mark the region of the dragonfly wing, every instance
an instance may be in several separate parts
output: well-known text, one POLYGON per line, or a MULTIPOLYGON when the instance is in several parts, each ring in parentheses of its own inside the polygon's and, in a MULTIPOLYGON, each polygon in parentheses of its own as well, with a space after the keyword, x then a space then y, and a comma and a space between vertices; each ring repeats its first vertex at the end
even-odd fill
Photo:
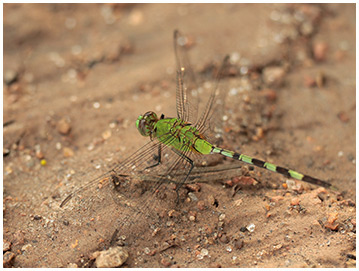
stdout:
POLYGON ((229 56, 226 56, 223 61, 217 73, 213 87, 204 110, 202 114, 195 125, 199 131, 200 131, 206 136, 207 140, 218 146, 223 135, 223 123, 224 109, 225 101, 228 90, 228 86, 227 81, 223 79, 230 74, 230 70, 231 66, 229 60, 229 56))
POLYGON ((189 60, 187 50, 188 38, 180 33, 179 31, 175 30, 174 33, 174 48, 176 60, 176 71, 177 75, 176 80, 177 85, 176 94, 176 98, 177 116, 178 118, 190 123, 195 123, 197 119, 199 98, 199 88, 192 68, 189 60))
MULTIPOLYGON (((154 163, 154 159, 160 143, 156 142, 150 142, 138 150, 118 165, 114 167, 109 171, 95 178, 89 182, 75 190, 71 193, 64 199, 60 205, 60 207, 64 207, 72 198, 76 196, 80 196, 84 193, 92 193, 96 190, 100 189, 107 183, 112 180, 111 178, 113 175, 120 174, 124 176, 130 176, 132 171, 140 170, 141 168, 148 167, 151 162, 154 163)), ((81 177, 82 179, 86 177, 81 177)))
POLYGON ((187 161, 183 162, 183 157, 175 154, 169 146, 172 140, 177 139, 169 135, 161 143, 157 141, 151 141, 118 165, 108 172, 92 180, 69 195, 61 204, 63 211, 62 220, 69 224, 67 230, 73 233, 73 237, 82 244, 88 244, 100 239, 109 240, 116 229, 122 235, 133 238, 137 238, 143 233, 154 227, 155 223, 162 220, 157 217, 161 209, 172 209, 176 207, 177 194, 175 189, 168 189, 176 186, 169 186, 170 181, 183 183, 184 176, 176 176, 176 172, 179 168, 188 172, 189 167, 187 161), (159 148, 161 152, 161 163, 156 166, 159 156, 159 148), (161 202, 166 199, 165 203, 161 202))

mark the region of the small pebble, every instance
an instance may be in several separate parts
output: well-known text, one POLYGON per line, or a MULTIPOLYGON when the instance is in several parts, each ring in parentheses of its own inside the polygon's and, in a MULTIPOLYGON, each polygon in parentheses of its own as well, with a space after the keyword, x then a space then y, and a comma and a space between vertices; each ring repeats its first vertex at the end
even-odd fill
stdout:
POLYGON ((304 76, 304 85, 307 87, 315 87, 316 85, 315 77, 314 79, 312 76, 306 75, 308 76, 304 76))
POLYGON ((201 188, 202 187, 198 184, 187 184, 186 187, 188 189, 192 192, 199 192, 201 188))
POLYGON ((296 186, 296 182, 294 180, 288 179, 286 180, 286 184, 289 190, 293 190, 296 186))
POLYGON ((240 207, 238 206, 242 205, 243 201, 242 199, 237 199, 239 200, 234 201, 233 205, 237 207, 240 207))
POLYGON ((171 227, 174 226, 175 222, 174 224, 174 221, 167 221, 166 224, 167 227, 171 227))
POLYGON ((282 85, 284 79, 285 73, 285 69, 281 67, 265 67, 263 71, 263 78, 264 82, 268 85, 274 86, 278 86, 282 85))
POLYGON ((67 119, 63 118, 57 123, 57 128, 58 132, 64 135, 66 135, 71 131, 71 127, 69 121, 67 119))
POLYGON ((326 60, 327 57, 328 45, 326 42, 318 41, 314 43, 313 47, 313 51, 314 59, 318 61, 322 61, 326 60))
POLYGON ((246 75, 248 73, 249 69, 247 66, 241 66, 240 69, 240 74, 242 75, 246 75))
POLYGON ((211 205, 215 205, 216 200, 212 194, 210 194, 207 199, 209 204, 211 205))
POLYGON ((208 256, 209 253, 207 249, 203 248, 201 251, 201 254, 204 256, 208 256))
POLYGON ((222 235, 220 239, 221 242, 226 244, 227 243, 229 242, 229 238, 225 235, 222 235))
POLYGON ((260 95, 265 97, 268 100, 266 101, 272 102, 276 101, 277 97, 277 94, 275 90, 267 88, 268 89, 263 89, 260 93, 260 95))
POLYGON ((59 142, 58 141, 55 145, 55 148, 58 150, 60 150, 62 147, 61 143, 59 142))
POLYGON ((237 95, 239 91, 238 92, 238 88, 231 88, 229 91, 229 95, 232 96, 236 96, 237 95))
POLYGON ((18 73, 16 71, 12 70, 7 70, 6 72, 5 70, 4 76, 4 80, 5 84, 9 86, 10 85, 17 81, 18 79, 18 73))
POLYGON ((243 95, 243 101, 248 104, 250 104, 251 100, 250 96, 248 95, 243 95))
POLYGON ((161 259, 161 264, 165 267, 169 267, 173 264, 171 262, 164 258, 161 259))
POLYGON ((348 114, 342 111, 343 112, 339 112, 338 115, 337 115, 340 120, 341 121, 345 123, 347 123, 349 121, 349 117, 348 114))
POLYGON ((235 186, 233 185, 240 182, 239 181, 238 177, 233 177, 232 180, 228 180, 225 182, 226 186, 231 187, 235 186))
POLYGON ((175 210, 173 209, 169 211, 168 214, 169 217, 178 217, 179 215, 179 213, 175 210))
POLYGON ((4 157, 10 154, 10 150, 8 148, 4 148, 3 146, 3 157, 4 157))
POLYGON ((74 156, 74 151, 70 148, 68 147, 64 147, 63 149, 63 153, 64 157, 70 157, 74 156))
POLYGON ((145 17, 142 11, 137 10, 133 10, 130 14, 128 19, 128 23, 131 25, 135 26, 139 25, 143 23, 145 19, 145 17))
POLYGON ((154 230, 152 234, 153 237, 157 235, 158 232, 160 232, 161 228, 158 228, 154 229, 154 230))
POLYGON ((334 213, 329 213, 328 217, 328 221, 329 223, 333 223, 338 219, 338 215, 340 215, 336 212, 334 213))
POLYGON ((109 139, 112 135, 111 131, 109 130, 108 130, 102 133, 103 140, 104 139, 105 140, 109 139))
POLYGON ((127 251, 122 247, 112 247, 105 251, 97 251, 93 253, 93 257, 96 258, 95 264, 96 263, 96 268, 111 268, 118 267, 124 264, 126 261, 129 255, 127 251))
POLYGON ((249 232, 253 232, 255 230, 255 226, 253 223, 251 224, 246 227, 249 232))
POLYGON ((77 238, 74 242, 74 243, 71 244, 71 246, 73 249, 77 247, 78 247, 79 242, 77 238))
POLYGON ((31 244, 27 244, 23 246, 22 245, 21 251, 26 251, 33 246, 31 244))
POLYGON ((233 250, 232 246, 227 246, 226 249, 227 252, 231 253, 233 250))
POLYGON ((149 255, 151 252, 149 248, 147 247, 144 248, 144 253, 147 255, 149 255))
POLYGON ((223 228, 224 224, 224 222, 223 221, 219 221, 218 224, 218 228, 223 228))
POLYGON ((338 230, 339 224, 337 223, 332 224, 328 223, 326 223, 325 226, 325 228, 327 228, 333 231, 334 231, 338 230))
POLYGON ((232 52, 230 55, 230 60, 231 64, 235 64, 239 61, 241 56, 240 55, 238 52, 232 52))
POLYGON ((240 185, 249 186, 254 186, 259 183, 253 178, 248 176, 242 176, 238 178, 238 183, 242 184, 240 185))
POLYGON ((336 212, 332 213, 329 213, 327 220, 327 222, 325 224, 325 228, 327 228, 333 231, 336 231, 338 229, 339 225, 339 223, 334 222, 338 219, 338 215, 340 215, 336 212))
POLYGON ((25 236, 23 231, 19 230, 17 230, 14 235, 15 239, 12 243, 15 245, 23 245, 25 242, 25 236))
POLYGON ((303 35, 308 36, 313 33, 314 27, 312 23, 308 21, 304 21, 300 26, 300 30, 303 35))
POLYGON ((34 217, 34 220, 40 220, 43 218, 39 215, 34 215, 33 219, 34 217))
POLYGON ((4 268, 8 268, 12 266, 13 260, 14 260, 16 256, 15 253, 8 251, 3 255, 3 266, 4 268))
POLYGON ((233 256, 231 259, 232 264, 235 265, 239 265, 241 261, 240 260, 237 256, 233 256))
POLYGON ((189 192, 188 195, 191 200, 192 201, 197 202, 198 200, 197 196, 193 193, 191 192, 189 192))
POLYGON ((38 159, 43 159, 44 157, 44 155, 41 150, 36 150, 36 153, 35 154, 38 159))
POLYGON ((235 248, 239 250, 240 249, 244 246, 244 242, 241 240, 235 240, 234 245, 235 248))
POLYGON ((192 215, 190 215, 189 218, 190 221, 195 221, 196 219, 196 217, 192 215))
POLYGON ((200 201, 198 201, 197 206, 199 210, 203 211, 206 207, 206 205, 204 201, 202 200, 200 201))
POLYGON ((247 230, 247 228, 243 226, 243 227, 240 228, 241 233, 242 232, 246 232, 247 230))
POLYGON ((90 143, 87 148, 89 151, 92 151, 95 147, 93 143, 90 143))
POLYGON ((300 203, 300 201, 298 197, 293 198, 291 199, 291 203, 289 203, 293 206, 301 204, 300 203))
POLYGON ((3 252, 9 251, 11 248, 11 242, 6 240, 3 240, 3 252))
POLYGON ((318 195, 317 195, 319 199, 323 202, 325 199, 325 197, 323 193, 318 193, 318 195))
POLYGON ((278 250, 282 248, 284 246, 281 244, 277 244, 279 245, 274 245, 273 248, 274 250, 278 250))

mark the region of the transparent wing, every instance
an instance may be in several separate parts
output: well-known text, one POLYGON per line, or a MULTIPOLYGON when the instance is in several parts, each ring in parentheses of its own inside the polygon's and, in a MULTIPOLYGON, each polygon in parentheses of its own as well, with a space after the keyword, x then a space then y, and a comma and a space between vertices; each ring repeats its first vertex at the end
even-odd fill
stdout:
MULTIPOLYGON (((186 184, 201 183, 214 183, 230 179, 234 177, 243 175, 242 169, 242 165, 238 163, 231 163, 229 164, 223 164, 212 166, 201 167, 195 166, 187 179, 186 184)), ((164 176, 153 175, 149 174, 142 178, 148 182, 156 182, 161 179, 166 182, 172 182, 176 184, 178 183, 175 180, 179 179, 181 180, 184 176, 186 172, 180 171, 175 171, 171 176, 174 180, 170 179, 164 179, 164 176)))
POLYGON ((224 59, 217 73, 213 87, 204 110, 195 125, 199 131, 201 131, 212 144, 218 145, 223 134, 223 122, 225 99, 228 91, 227 82, 224 78, 230 74, 230 69, 229 56, 227 55, 224 59))
POLYGON ((71 193, 61 202, 60 207, 64 207, 73 197, 77 196, 81 196, 82 193, 89 193, 86 191, 90 190, 92 192, 92 190, 100 188, 109 180, 110 180, 113 175, 118 173, 129 176, 132 170, 140 170, 151 165, 151 163, 155 163, 154 159, 156 156, 156 152, 158 152, 158 147, 160 143, 151 141, 141 148, 134 153, 125 160, 111 170, 100 176, 92 180, 86 184, 77 189, 71 193))
POLYGON ((199 93, 199 89, 194 73, 190 64, 187 52, 186 46, 188 43, 188 39, 178 31, 176 29, 174 32, 174 48, 176 60, 176 69, 177 75, 176 79, 177 83, 176 95, 177 117, 183 120, 192 124, 196 122, 198 113, 199 93))
MULTIPOLYGON (((228 90, 226 80, 223 80, 230 72, 229 56, 225 57, 222 64, 215 73, 215 78, 210 95, 206 95, 203 90, 199 86, 189 61, 186 47, 187 38, 178 31, 174 31, 174 44, 177 67, 177 89, 176 93, 177 111, 178 118, 185 120, 195 126, 206 136, 207 140, 216 145, 220 146, 223 134, 223 120, 225 99, 228 90), (198 112, 199 108, 204 109, 199 119, 198 112), (201 105, 199 103, 207 98, 207 104, 201 105)), ((197 164, 204 165, 211 165, 218 164, 222 159, 218 157, 210 156, 201 156, 197 158, 197 164)))
POLYGON ((176 187, 184 182, 191 167, 190 163, 185 159, 190 153, 182 151, 179 155, 170 149, 171 140, 178 140, 170 134, 161 139, 165 144, 154 141, 148 143, 110 171, 98 177, 71 193, 60 205, 64 211, 62 219, 71 225, 74 237, 86 244, 92 243, 96 240, 109 240, 116 229, 120 234, 134 239, 141 237, 143 233, 153 231, 156 224, 162 220, 157 217, 161 210, 168 210, 176 208, 176 204, 178 197, 176 187), (161 163, 158 164, 159 158, 159 150, 161 150, 161 163), (150 176, 156 176, 155 183, 150 176), (84 230, 86 234, 78 234, 84 230), (176 185, 169 185, 172 181, 176 185), (162 203, 165 198, 167 203, 162 203), (182 171, 182 175, 177 173, 182 171))

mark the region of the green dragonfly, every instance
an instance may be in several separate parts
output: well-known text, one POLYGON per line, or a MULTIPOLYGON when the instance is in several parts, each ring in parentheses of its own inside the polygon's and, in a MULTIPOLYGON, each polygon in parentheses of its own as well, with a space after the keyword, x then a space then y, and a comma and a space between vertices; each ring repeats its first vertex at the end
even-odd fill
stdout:
MULTIPOLYGON (((218 147, 206 138, 206 125, 212 114, 217 113, 214 109, 214 102, 217 96, 221 96, 221 92, 226 90, 215 87, 200 118, 195 122, 189 120, 191 111, 188 92, 189 88, 184 85, 185 74, 190 67, 185 64, 186 57, 180 58, 178 47, 178 40, 182 38, 178 31, 174 31, 174 35, 177 64, 177 91, 176 95, 177 105, 177 118, 165 118, 163 114, 159 118, 156 113, 151 111, 139 116, 136 122, 136 126, 142 136, 148 137, 159 142, 158 163, 160 163, 161 153, 161 146, 168 146, 180 159, 178 163, 186 163, 190 166, 183 182, 185 182, 193 169, 195 165, 190 155, 201 155, 218 154, 278 173, 299 180, 326 187, 331 187, 329 183, 302 173, 251 157, 247 155, 238 153, 218 147)), ((229 64, 229 57, 225 56, 218 78, 220 79, 224 74, 229 64)))
POLYGON ((202 96, 187 55, 186 38, 177 29, 174 33, 174 46, 177 76, 176 103, 177 114, 176 118, 168 118, 162 114, 159 118, 156 113, 151 111, 139 116, 136 122, 136 126, 141 135, 150 138, 149 142, 108 172, 91 181, 84 186, 67 196, 60 206, 67 204, 73 196, 79 194, 89 188, 97 186, 105 180, 113 183, 120 192, 130 191, 129 184, 134 179, 146 179, 155 180, 150 187, 150 196, 143 201, 143 205, 148 209, 155 192, 164 184, 171 182, 176 183, 177 200, 178 192, 182 185, 190 180, 196 169, 206 164, 206 157, 217 154, 227 157, 283 175, 287 177, 325 187, 331 187, 331 183, 265 161, 219 147, 223 133, 222 129, 224 104, 227 90, 222 79, 230 74, 229 70, 231 66, 229 56, 225 57, 222 64, 217 73, 215 83, 207 102, 203 107, 202 114, 198 114, 200 103, 202 96))

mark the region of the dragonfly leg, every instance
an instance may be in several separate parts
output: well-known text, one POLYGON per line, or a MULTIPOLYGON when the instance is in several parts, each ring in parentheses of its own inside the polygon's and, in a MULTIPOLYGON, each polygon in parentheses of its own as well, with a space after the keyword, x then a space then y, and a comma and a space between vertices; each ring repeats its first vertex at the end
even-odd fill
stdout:
POLYGON ((111 247, 116 245, 117 237, 117 236, 119 232, 119 231, 117 228, 112 235, 110 242, 110 245, 111 247))
POLYGON ((161 144, 159 144, 158 147, 158 153, 157 157, 154 157, 156 158, 154 159, 158 161, 154 164, 150 166, 146 167, 146 169, 154 168, 154 167, 158 166, 161 162, 161 144))
POLYGON ((191 166, 186 175, 185 179, 181 180, 183 181, 178 182, 178 184, 176 188, 177 199, 176 202, 178 205, 179 201, 179 190, 182 186, 187 180, 190 174, 194 167, 194 164, 192 159, 191 159, 183 153, 175 149, 172 149, 174 152, 182 158, 186 160, 190 165, 191 166))

